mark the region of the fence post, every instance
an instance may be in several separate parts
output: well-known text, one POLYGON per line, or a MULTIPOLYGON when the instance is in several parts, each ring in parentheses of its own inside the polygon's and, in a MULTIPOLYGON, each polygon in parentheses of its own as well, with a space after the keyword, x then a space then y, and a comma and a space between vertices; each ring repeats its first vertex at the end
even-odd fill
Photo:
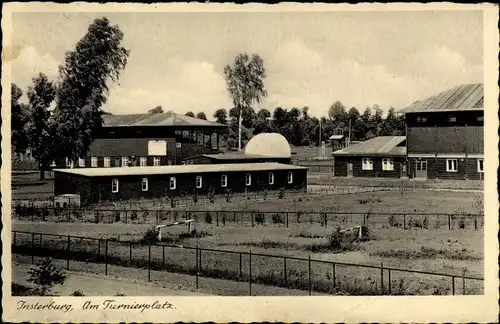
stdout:
POLYGON ((34 264, 34 256, 35 250, 34 245, 35 235, 36 234, 32 233, 32 243, 31 241, 32 245, 31 243, 32 251, 32 264, 34 264))
POLYGON ((391 282, 391 270, 389 267, 388 272, 388 285, 389 295, 392 295, 391 282))
POLYGON ((288 229, 289 225, 289 212, 286 212, 286 226, 288 229))
POLYGON ((217 211, 216 213, 216 225, 218 228, 219 224, 219 215, 217 211))
POLYGON ((404 214, 403 217, 403 229, 406 230, 406 214, 404 214))
POLYGON ((129 263, 133 262, 132 261, 132 246, 133 242, 131 242, 133 241, 129 242, 129 263))
POLYGON ((99 211, 97 208, 95 211, 95 223, 99 223, 99 211))
POLYGON ((334 261, 332 264, 332 273, 333 287, 335 290, 336 286, 336 265, 334 261))
POLYGON ((464 296, 466 293, 465 278, 466 269, 463 269, 462 276, 463 293, 464 296))
POLYGON ((202 272, 202 249, 200 249, 199 252, 199 270, 201 274, 202 272))
POLYGON ((251 211, 251 226, 254 227, 254 211, 251 211))
POLYGON ((324 216, 325 215, 324 223, 325 221, 325 228, 327 228, 328 218, 328 213, 325 212, 324 216))
POLYGON ((284 281, 286 286, 288 286, 287 281, 287 259, 285 256, 283 259, 284 273, 283 271, 284 275, 284 281))
MULTIPOLYGON (((162 246, 162 270, 165 266, 165 246, 162 246)), ((197 252, 197 259, 198 257, 198 250, 197 252)), ((198 258, 197 261, 198 263, 198 258)))
POLYGON ((452 294, 455 295, 455 276, 452 276, 452 294))
POLYGON ((199 249, 197 244, 196 249, 196 290, 198 290, 199 286, 199 261, 198 263, 199 249))
POLYGON ((152 281, 151 280, 151 243, 149 243, 148 248, 148 282, 152 281))
POLYGON ((381 280, 381 295, 385 294, 384 293, 384 281, 383 270, 384 270, 383 266, 383 262, 381 262, 380 272, 381 280))
POLYGON ((156 225, 160 224, 159 223, 159 218, 160 220, 159 213, 161 211, 158 210, 156 210, 156 225))
POLYGON ((70 243, 71 245, 71 238, 69 234, 67 237, 67 269, 69 272, 70 266, 70 259, 71 247, 70 243))
POLYGON ((451 216, 452 215, 448 214, 448 227, 450 231, 451 229, 451 216))
POLYGON ((309 255, 308 260, 308 275, 309 291, 309 296, 313 295, 312 294, 312 286, 311 269, 311 255, 309 255))
POLYGON ((239 256, 239 277, 241 278, 243 277, 242 272, 242 254, 240 251, 239 256))
POLYGON ((98 239, 98 247, 97 252, 98 256, 100 256, 101 246, 101 239, 98 239))
POLYGON ((108 272, 108 239, 106 239, 105 244, 105 276, 107 276, 108 272))
POLYGON ((251 297, 252 293, 252 266, 251 268, 252 262, 252 253, 250 249, 249 254, 249 294, 251 297))
POLYGON ((15 230, 13 233, 13 244, 15 248, 16 246, 16 236, 17 232, 15 230))

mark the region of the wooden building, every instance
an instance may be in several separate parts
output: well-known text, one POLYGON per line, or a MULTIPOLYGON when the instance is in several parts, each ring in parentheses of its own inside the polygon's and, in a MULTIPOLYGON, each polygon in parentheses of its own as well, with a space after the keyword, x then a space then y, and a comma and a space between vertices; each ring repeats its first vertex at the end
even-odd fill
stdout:
POLYGON ((407 172, 406 167, 406 140, 405 136, 380 136, 333 152, 334 162, 334 175, 346 177, 368 177, 395 178, 406 177, 407 172))
POLYGON ((82 204, 96 203, 100 201, 110 201, 146 198, 173 197, 197 194, 204 195, 209 193, 220 194, 250 191, 287 189, 302 190, 307 190, 307 168, 287 164, 271 163, 238 163, 234 164, 215 164, 143 167, 93 168, 54 169, 54 195, 79 194, 82 204))
POLYGON ((292 160, 291 157, 272 157, 261 155, 254 155, 238 153, 231 153, 213 154, 204 154, 189 158, 186 159, 186 164, 219 164, 242 163, 256 163, 273 162, 287 164, 292 164, 292 160))
POLYGON ((407 132, 407 156, 409 163, 409 176, 419 179, 483 179, 484 137, 483 84, 468 84, 458 86, 421 101, 419 101, 400 111, 405 114, 407 132))
POLYGON ((86 168, 140 166, 180 165, 184 163, 187 158, 198 155, 219 153, 219 134, 226 130, 228 126, 209 121, 177 114, 173 112, 150 114, 109 115, 103 115, 104 125, 98 132, 94 141, 90 146, 87 156, 75 163, 74 167, 86 168))

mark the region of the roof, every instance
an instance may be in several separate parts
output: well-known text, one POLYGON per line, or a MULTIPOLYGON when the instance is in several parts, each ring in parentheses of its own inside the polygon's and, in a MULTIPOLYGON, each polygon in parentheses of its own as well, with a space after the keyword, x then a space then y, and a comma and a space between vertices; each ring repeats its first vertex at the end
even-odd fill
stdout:
POLYGON ((423 100, 418 101, 398 112, 402 113, 431 112, 462 111, 479 110, 483 110, 484 102, 484 88, 483 84, 463 84, 423 100))
POLYGON ((165 113, 149 114, 137 114, 115 115, 103 115, 104 127, 116 127, 139 126, 194 126, 199 127, 201 126, 224 127, 228 126, 214 122, 200 119, 179 114, 170 111, 165 113))
POLYGON ((269 162, 267 163, 252 163, 230 164, 212 164, 174 165, 151 167, 127 167, 105 168, 86 168, 64 169, 55 169, 54 172, 59 172, 78 175, 91 177, 110 176, 144 175, 176 174, 197 173, 226 172, 266 171, 281 170, 303 170, 308 168, 292 165, 269 162))
POLYGON ((244 153, 250 155, 259 155, 268 157, 281 158, 291 158, 291 149, 289 144, 286 138, 282 135, 278 133, 260 133, 255 136, 251 138, 245 147, 244 153))
POLYGON ((262 159, 266 159, 271 158, 273 157, 262 155, 256 155, 237 153, 224 153, 220 154, 204 154, 200 155, 202 156, 213 159, 220 160, 243 160, 262 159))
POLYGON ((332 155, 381 155, 400 156, 406 155, 406 147, 398 147, 402 142, 406 140, 406 136, 380 136, 374 138, 333 152, 332 155))
POLYGON ((343 135, 333 135, 329 137, 329 140, 338 140, 343 138, 345 136, 343 135))

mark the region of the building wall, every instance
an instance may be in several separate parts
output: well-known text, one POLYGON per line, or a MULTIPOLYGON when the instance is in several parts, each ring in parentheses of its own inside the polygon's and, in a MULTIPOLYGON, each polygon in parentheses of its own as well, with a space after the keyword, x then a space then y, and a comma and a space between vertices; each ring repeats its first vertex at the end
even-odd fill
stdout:
POLYGON ((416 167, 416 161, 427 161, 427 177, 428 179, 459 180, 463 180, 467 179, 472 180, 480 180, 484 179, 484 173, 479 173, 477 166, 477 158, 457 158, 458 167, 457 172, 446 172, 446 158, 436 158, 438 159, 430 158, 409 158, 410 166, 410 175, 413 177, 416 167))
POLYGON ((285 164, 291 164, 291 158, 274 158, 242 159, 225 159, 227 160, 211 158, 203 156, 197 156, 195 157, 189 158, 186 160, 192 161, 192 164, 220 164, 243 163, 256 163, 273 162, 285 164))
MULTIPOLYGON (((363 157, 359 156, 336 156, 334 162, 335 168, 335 176, 347 176, 347 163, 350 162, 353 164, 353 177, 369 177, 392 178, 401 178, 401 163, 404 163, 405 159, 404 157, 392 157, 394 162, 394 171, 386 171, 382 170, 382 159, 385 157, 371 157, 373 161, 373 170, 362 170, 362 161, 363 157)), ((371 158, 368 155, 367 158, 371 158)))
POLYGON ((484 153, 484 128, 480 126, 469 126, 467 127, 412 127, 407 129, 407 148, 408 154, 429 153, 458 153, 484 153))
POLYGON ((124 200, 131 199, 169 197, 198 194, 199 195, 206 195, 213 189, 215 194, 225 194, 228 189, 233 192, 256 191, 265 189, 272 190, 281 188, 290 189, 307 189, 307 170, 293 170, 293 184, 287 184, 287 175, 289 171, 274 171, 274 185, 268 185, 269 171, 249 172, 252 176, 251 186, 245 186, 245 172, 232 172, 165 175, 148 175, 148 191, 142 191, 142 180, 143 176, 95 177, 83 183, 78 176, 56 173, 59 180, 55 182, 55 190, 58 194, 69 193, 79 193, 83 203, 94 203, 100 200, 124 200), (115 178, 119 180, 119 193, 112 193, 112 181, 115 178), (169 184, 171 175, 176 177, 176 190, 169 190, 169 184), (228 178, 228 188, 221 187, 221 174, 226 174, 228 178), (201 175, 203 183, 202 188, 196 188, 196 175, 201 175))

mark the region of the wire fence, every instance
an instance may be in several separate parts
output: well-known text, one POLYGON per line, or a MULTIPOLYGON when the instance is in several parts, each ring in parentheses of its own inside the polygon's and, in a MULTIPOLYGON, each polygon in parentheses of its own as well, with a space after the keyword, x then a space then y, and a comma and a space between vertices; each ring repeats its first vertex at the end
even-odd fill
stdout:
POLYGON ((252 295, 252 285, 256 284, 308 291, 310 296, 313 292, 333 294, 364 295, 463 294, 482 294, 484 278, 467 276, 464 270, 461 274, 451 274, 386 267, 383 263, 379 265, 357 264, 325 260, 284 255, 276 255, 238 251, 221 250, 188 246, 146 243, 87 237, 70 236, 30 232, 12 231, 12 254, 31 257, 31 263, 35 263, 38 258, 50 257, 56 260, 68 270, 83 271, 93 271, 101 274, 118 276, 125 271, 113 266, 141 269, 149 281, 163 280, 164 272, 192 275, 196 290, 200 287, 199 277, 222 279, 244 283, 248 286, 245 294, 252 295))
POLYGON ((414 213, 350 212, 342 211, 328 212, 292 211, 272 212, 268 211, 220 210, 193 210, 171 209, 145 209, 67 208, 60 208, 25 206, 18 205, 13 210, 13 217, 22 220, 63 222, 121 223, 144 224, 158 224, 190 219, 219 227, 229 226, 252 227, 264 226, 287 227, 293 227, 316 224, 326 228, 345 227, 361 224, 370 228, 387 228, 392 227, 406 229, 418 228, 427 229, 449 229, 447 230, 468 229, 480 230, 484 225, 484 214, 414 213))

